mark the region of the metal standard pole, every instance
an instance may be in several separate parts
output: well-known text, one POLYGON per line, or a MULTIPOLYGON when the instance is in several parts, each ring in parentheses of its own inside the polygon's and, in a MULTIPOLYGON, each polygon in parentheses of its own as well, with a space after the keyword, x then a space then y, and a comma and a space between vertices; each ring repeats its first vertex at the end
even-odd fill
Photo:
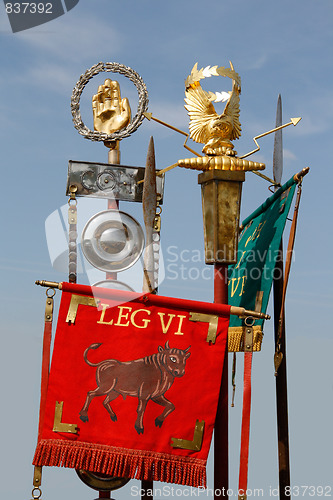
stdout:
MULTIPOLYGON (((116 142, 111 142, 105 145, 110 148, 108 154, 108 163, 113 164, 120 165, 120 156, 119 141, 114 141, 116 142)), ((108 199, 108 209, 118 210, 119 206, 119 201, 114 199, 108 199)), ((111 499, 111 491, 99 491, 99 499, 111 499)), ((106 272, 106 279, 115 280, 117 279, 117 273, 113 272, 106 272)))
MULTIPOLYGON (((105 145, 110 148, 109 152, 108 153, 108 162, 109 164, 120 165, 120 154, 119 141, 114 141, 112 142, 106 143, 105 145)), ((113 198, 114 199, 108 199, 108 209, 111 210, 118 210, 119 208, 119 201, 113 198)), ((107 272, 106 275, 106 279, 115 280, 117 280, 117 273, 115 272, 107 272)))
MULTIPOLYGON (((215 500, 217 500, 222 496, 227 496, 228 486, 229 482, 228 451, 228 347, 226 347, 221 384, 214 431, 214 488, 215 500)), ((228 287, 227 276, 228 264, 214 264, 214 302, 228 304, 228 287)))

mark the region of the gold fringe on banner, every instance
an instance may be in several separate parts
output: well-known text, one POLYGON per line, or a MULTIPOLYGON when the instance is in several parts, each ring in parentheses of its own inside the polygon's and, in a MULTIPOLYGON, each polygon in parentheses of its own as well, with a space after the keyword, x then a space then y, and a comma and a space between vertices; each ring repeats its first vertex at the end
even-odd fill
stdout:
MULTIPOLYGON (((246 326, 241 326, 239 327, 229 327, 228 332, 228 352, 244 352, 244 337, 246 326)), ((262 339, 263 335, 262 328, 260 325, 256 325, 252 327, 253 329, 253 352, 257 352, 261 350, 262 339)))

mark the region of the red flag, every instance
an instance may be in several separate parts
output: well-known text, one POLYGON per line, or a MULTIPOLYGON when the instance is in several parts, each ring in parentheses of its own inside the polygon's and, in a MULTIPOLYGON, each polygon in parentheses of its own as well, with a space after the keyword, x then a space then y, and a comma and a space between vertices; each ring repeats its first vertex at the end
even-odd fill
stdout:
POLYGON ((136 294, 126 294, 127 302, 120 303, 112 295, 112 291, 94 288, 94 296, 86 295, 88 287, 74 285, 74 293, 63 290, 52 358, 43 423, 33 463, 39 465, 72 467, 115 476, 156 480, 202 487, 206 482, 206 463, 215 419, 229 319, 228 306, 224 306, 224 314, 211 315, 212 304, 206 304, 209 314, 205 313, 205 304, 153 296, 140 297, 136 294), (169 299, 173 307, 166 306, 169 299))

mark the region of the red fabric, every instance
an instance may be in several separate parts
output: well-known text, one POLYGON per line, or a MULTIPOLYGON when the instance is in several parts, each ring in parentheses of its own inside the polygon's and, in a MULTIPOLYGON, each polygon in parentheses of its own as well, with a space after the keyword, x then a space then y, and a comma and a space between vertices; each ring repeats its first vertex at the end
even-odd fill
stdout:
POLYGON ((95 289, 103 297, 99 308, 79 304, 74 324, 69 324, 66 319, 72 294, 63 291, 51 365, 43 427, 34 458, 34 465, 51 465, 72 467, 115 475, 201 486, 205 484, 205 469, 214 423, 220 385, 229 319, 229 315, 219 316, 216 344, 207 343, 208 322, 189 322, 190 310, 147 305, 137 300, 121 304, 105 297, 105 290, 95 289), (199 451, 171 447, 171 437, 192 441, 196 420, 205 422, 202 446, 199 451), (56 401, 63 402, 62 423, 78 424, 79 434, 53 432, 56 401), (139 395, 148 401, 140 423, 139 395), (89 406, 84 406, 89 392, 98 388, 101 392, 91 399, 89 406), (102 403, 110 395, 109 411, 102 403), (149 371, 149 384, 146 376, 149 371))
POLYGON ((240 465, 239 474, 239 489, 240 495, 245 495, 247 489, 248 475, 249 444, 250 428, 251 399, 251 382, 252 360, 253 352, 244 352, 244 377, 243 400, 242 426, 241 437, 240 465))
POLYGON ((44 333, 43 344, 42 365, 41 376, 41 393, 40 402, 39 425, 39 431, 38 433, 40 437, 43 426, 47 393, 48 381, 50 365, 50 350, 52 335, 52 321, 45 321, 44 333))

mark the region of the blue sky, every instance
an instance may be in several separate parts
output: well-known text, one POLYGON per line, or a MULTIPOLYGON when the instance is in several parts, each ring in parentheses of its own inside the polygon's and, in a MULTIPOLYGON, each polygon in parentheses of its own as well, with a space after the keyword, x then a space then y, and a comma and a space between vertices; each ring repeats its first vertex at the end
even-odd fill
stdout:
MULTIPOLYGON (((44 291, 34 285, 35 279, 66 280, 66 273, 51 268, 44 228, 46 218, 67 203, 65 192, 68 160, 107 162, 107 150, 103 145, 84 140, 72 126, 70 107, 72 89, 82 73, 97 62, 118 62, 134 68, 145 80, 149 95, 149 110, 155 116, 184 130, 189 126, 184 104, 184 81, 194 64, 226 66, 230 59, 242 79, 241 110, 242 136, 234 145, 240 155, 254 149, 253 137, 274 127, 277 96, 282 95, 284 124, 292 117, 303 117, 297 128, 289 127, 284 131, 284 182, 307 165, 312 169, 304 181, 294 259, 286 305, 288 357, 291 463, 293 485, 332 486, 331 464, 332 434, 331 425, 333 386, 331 371, 332 331, 330 314, 332 301, 331 231, 332 139, 333 98, 332 93, 332 34, 333 8, 331 0, 282 0, 277 3, 258 0, 227 3, 223 1, 187 2, 80 0, 79 4, 67 14, 42 26, 13 34, 2 3, 0 7, 0 108, 2 183, 1 210, 2 241, 0 251, 1 285, 2 378, 3 382, 2 443, 5 482, 0 486, 3 497, 24 498, 29 496, 32 472, 31 462, 37 430, 44 291)), ((170 268, 170 247, 176 247, 179 256, 183 250, 204 252, 200 193, 196 173, 175 169, 167 174, 162 219, 162 244, 166 277, 160 288, 160 294, 211 301, 213 293, 212 279, 188 279, 192 267, 202 276, 203 264, 179 259, 177 264, 185 267, 185 279, 174 280, 170 268)), ((278 486, 273 361, 273 325, 266 324, 263 351, 255 355, 252 424, 251 432, 249 488, 265 488, 278 486)), ((149 137, 154 136, 158 168, 163 168, 187 156, 181 135, 146 120, 131 137, 121 142, 122 164, 144 166, 149 137)), ((80 483, 73 471, 51 469, 44 472, 44 496, 50 500, 60 497, 92 499, 95 494, 80 483)), ((240 356, 236 408, 230 410, 230 487, 237 488, 241 401, 241 360, 240 356)), ((267 182, 248 172, 243 190, 241 215, 245 219, 269 194, 267 182)), ((266 174, 272 176, 273 135, 260 140, 261 150, 250 159, 266 162, 266 174)), ((82 98, 82 117, 88 127, 93 128, 89 102, 104 74, 89 83, 82 98)), ((230 90, 229 82, 213 77, 209 82, 209 91, 230 90)), ((136 91, 130 83, 119 79, 125 96, 136 106, 136 91)), ((141 220, 140 205, 123 204, 121 208, 141 220)), ((113 494, 118 499, 130 494, 128 488, 113 494)))

